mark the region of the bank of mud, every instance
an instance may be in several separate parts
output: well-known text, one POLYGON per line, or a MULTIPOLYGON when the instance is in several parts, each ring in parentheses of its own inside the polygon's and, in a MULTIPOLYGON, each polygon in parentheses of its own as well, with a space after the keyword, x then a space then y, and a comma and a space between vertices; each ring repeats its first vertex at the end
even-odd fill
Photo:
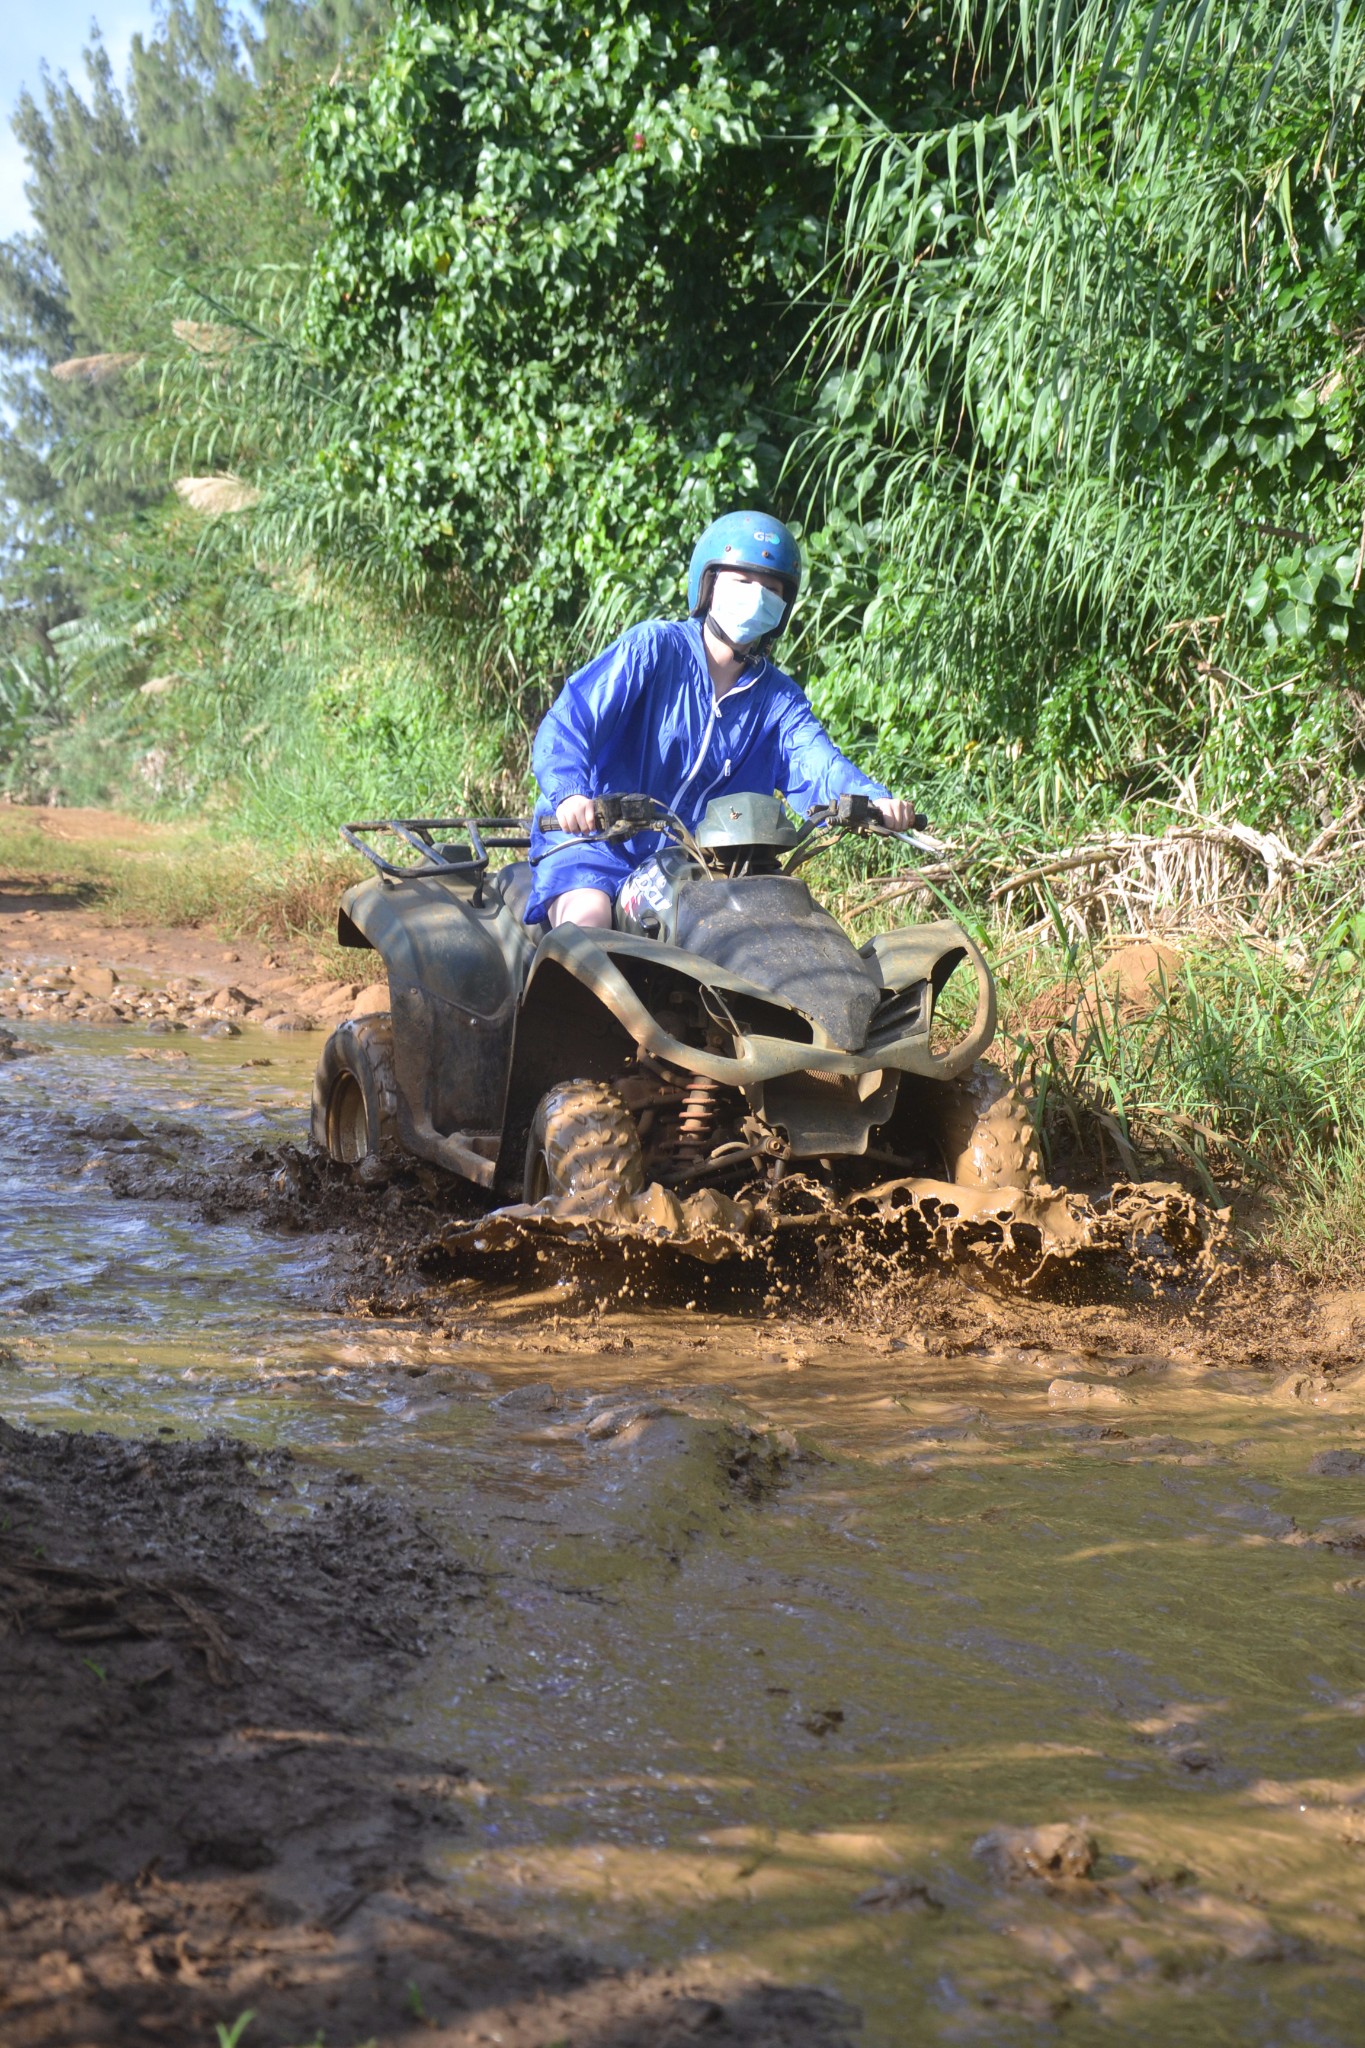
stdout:
POLYGON ((308 1152, 302 1130, 315 1036, 163 1034, 42 1015, 13 1026, 37 1049, 0 1069, 1 1190, 12 1225, 0 1250, 5 1692, 19 1703, 18 1846, 3 1858, 5 2043, 205 2039, 250 2008, 245 2048, 502 2038, 505 2043, 1115 2041, 1356 2043, 1365 1974, 1358 1877, 1365 1840, 1365 1705, 1356 1650, 1365 1584, 1365 1298, 1291 1291, 1273 1274, 1181 1289, 1100 1267, 1045 1298, 888 1254, 714 1267, 527 1243, 492 1261, 449 1246, 461 1199, 424 1170, 359 1179, 308 1152))
POLYGON ((6 1699, 0 1870, 0 2039, 19 2048, 50 2044, 204 2039, 250 2010, 252 2041, 437 2039, 535 2044, 556 2036, 607 2044, 686 2038, 704 2020, 708 2038, 738 2044, 843 2043, 847 2017, 832 1997, 753 1982, 715 1995, 672 1972, 628 1972, 453 1898, 434 1862, 463 1829, 471 1775, 463 1764, 397 1738, 395 1705, 436 1637, 458 1656, 468 1608, 486 1598, 483 1576, 456 1562, 410 1510, 353 1474, 220 1438, 190 1444, 0 1428, 0 1682, 6 1699))

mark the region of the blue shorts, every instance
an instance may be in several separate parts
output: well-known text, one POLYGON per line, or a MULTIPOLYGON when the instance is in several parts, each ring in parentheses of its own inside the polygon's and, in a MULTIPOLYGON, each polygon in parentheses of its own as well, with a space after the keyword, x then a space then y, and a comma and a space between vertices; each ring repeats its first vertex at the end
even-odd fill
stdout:
POLYGON ((575 835, 546 835, 547 850, 536 868, 536 878, 525 914, 525 923, 539 923, 547 917, 550 903, 560 895, 579 887, 603 890, 613 902, 625 878, 643 861, 654 855, 661 842, 658 834, 648 833, 611 846, 599 841, 585 841, 575 835))

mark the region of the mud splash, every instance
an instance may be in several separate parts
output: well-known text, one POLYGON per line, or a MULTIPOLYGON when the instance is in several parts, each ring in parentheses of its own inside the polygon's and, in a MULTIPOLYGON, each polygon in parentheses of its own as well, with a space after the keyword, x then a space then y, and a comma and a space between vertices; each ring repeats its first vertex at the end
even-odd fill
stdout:
POLYGON ((928 1255, 951 1264, 968 1260, 1034 1287, 1080 1262, 1119 1259, 1131 1270, 1181 1286, 1214 1274, 1227 1248, 1229 1215, 1175 1184, 1155 1181, 1120 1185, 1098 1198, 1038 1184, 1029 1189, 975 1189, 926 1178, 896 1178, 838 1202, 820 1182, 793 1174, 774 1189, 735 1199, 710 1189, 684 1197, 654 1182, 638 1192, 545 1197, 538 1203, 507 1205, 475 1220, 447 1226, 439 1241, 449 1253, 509 1251, 544 1240, 604 1248, 619 1244, 664 1246, 706 1263, 757 1256, 798 1235, 810 1238, 850 1230, 874 1237, 881 1252, 928 1255))

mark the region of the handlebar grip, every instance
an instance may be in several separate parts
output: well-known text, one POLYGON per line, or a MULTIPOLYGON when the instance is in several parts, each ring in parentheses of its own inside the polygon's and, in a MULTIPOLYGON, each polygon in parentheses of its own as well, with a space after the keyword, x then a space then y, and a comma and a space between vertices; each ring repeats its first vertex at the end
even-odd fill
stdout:
MULTIPOLYGON (((928 828, 929 822, 927 815, 915 811, 912 815, 911 823, 908 829, 922 832, 928 828)), ((887 826, 885 818, 879 806, 873 802, 870 806, 871 813, 877 823, 887 830, 892 829, 887 826)))

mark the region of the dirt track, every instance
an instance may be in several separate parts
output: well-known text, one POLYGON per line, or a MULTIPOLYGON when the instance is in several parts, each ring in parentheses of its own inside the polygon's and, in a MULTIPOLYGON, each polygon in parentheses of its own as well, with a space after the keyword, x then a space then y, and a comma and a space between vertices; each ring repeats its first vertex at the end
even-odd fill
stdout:
POLYGON ((7 1726, 0 2035, 6 2046, 205 2039, 250 2008, 244 2048, 410 2041, 606 2044, 1014 2039, 1358 2042, 1363 1971, 1356 1874, 1365 1827, 1355 1638, 1364 1549, 1365 1296, 1295 1292, 1281 1275, 1148 1303, 1103 1277, 1083 1298, 1036 1300, 938 1270, 681 1272, 640 1261, 454 1260, 433 1248, 461 1198, 427 1173, 361 1188, 301 1147, 302 1102, 316 1035, 260 1030, 253 1004, 230 1037, 201 1037, 192 977, 299 1005, 286 971, 197 937, 107 932, 76 907, 11 908, 0 930, 9 958, 115 972, 149 1010, 84 1024, 72 1002, 7 1022, 36 1052, 1 1066, 9 1239, 0 1271, 0 1623, 7 1726))

